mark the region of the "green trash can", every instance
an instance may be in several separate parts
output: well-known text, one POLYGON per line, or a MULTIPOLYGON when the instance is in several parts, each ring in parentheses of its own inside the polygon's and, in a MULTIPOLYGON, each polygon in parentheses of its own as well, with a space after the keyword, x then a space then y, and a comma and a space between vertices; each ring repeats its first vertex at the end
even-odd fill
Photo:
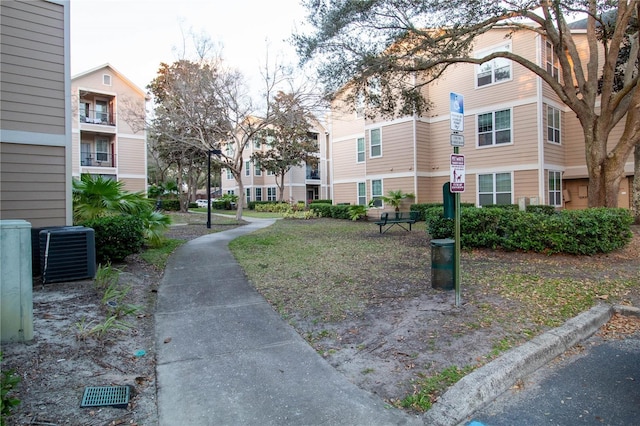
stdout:
POLYGON ((455 240, 446 238, 448 239, 439 239, 431 240, 431 272, 432 288, 444 290, 454 290, 454 248, 455 240))

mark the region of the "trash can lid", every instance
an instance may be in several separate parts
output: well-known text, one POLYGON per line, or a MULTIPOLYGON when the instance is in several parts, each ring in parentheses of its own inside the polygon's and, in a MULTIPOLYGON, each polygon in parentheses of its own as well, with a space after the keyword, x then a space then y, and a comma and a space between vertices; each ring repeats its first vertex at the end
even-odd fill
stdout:
POLYGON ((444 239, 437 239, 431 240, 431 244, 434 245, 451 245, 455 243, 455 241, 454 239, 446 238, 444 239))

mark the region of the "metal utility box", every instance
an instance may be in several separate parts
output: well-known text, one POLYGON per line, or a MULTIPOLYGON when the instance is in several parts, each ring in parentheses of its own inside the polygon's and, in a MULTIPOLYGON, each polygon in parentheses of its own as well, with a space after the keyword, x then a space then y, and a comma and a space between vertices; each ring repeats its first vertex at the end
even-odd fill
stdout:
POLYGON ((0 342, 19 342, 32 340, 34 331, 33 322, 33 309, 31 247, 31 224, 23 220, 0 220, 0 342))

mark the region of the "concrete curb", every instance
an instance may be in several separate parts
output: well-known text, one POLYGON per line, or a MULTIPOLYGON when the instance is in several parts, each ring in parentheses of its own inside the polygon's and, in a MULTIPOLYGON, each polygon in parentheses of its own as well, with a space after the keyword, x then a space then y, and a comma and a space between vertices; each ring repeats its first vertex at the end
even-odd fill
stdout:
POLYGON ((570 348, 594 334, 599 328, 609 320, 615 311, 623 314, 640 315, 640 309, 621 306, 615 308, 606 304, 601 304, 569 320, 561 326, 547 332, 518 347, 507 352, 502 356, 467 375, 444 393, 427 413, 423 417, 424 424, 432 426, 449 426, 459 424, 467 419, 474 412, 514 385, 516 381, 530 374, 570 348))

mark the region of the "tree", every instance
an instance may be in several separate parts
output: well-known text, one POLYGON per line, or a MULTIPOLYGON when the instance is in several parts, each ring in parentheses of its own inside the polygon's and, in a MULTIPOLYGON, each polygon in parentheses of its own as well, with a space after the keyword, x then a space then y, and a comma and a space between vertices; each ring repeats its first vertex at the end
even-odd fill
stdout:
MULTIPOLYGON (((244 194, 242 179, 243 159, 243 152, 248 143, 269 125, 271 119, 270 104, 261 115, 249 94, 244 78, 240 72, 225 68, 220 58, 206 59, 201 58, 197 61, 179 60, 170 65, 162 63, 158 75, 148 87, 154 96, 157 105, 153 125, 154 133, 161 135, 172 147, 174 152, 184 153, 186 149, 192 149, 196 151, 192 159, 197 157, 205 162, 212 151, 221 152, 216 155, 211 155, 211 161, 215 166, 229 170, 238 184, 240 197, 244 194)), ((267 100, 278 80, 278 74, 265 74, 264 80, 266 88, 264 95, 267 100)), ((236 217, 239 221, 242 217, 243 202, 238 202, 236 217)))
POLYGON ((516 62, 540 77, 576 115, 582 127, 589 180, 588 190, 589 206, 617 206, 619 184, 624 175, 624 166, 634 147, 640 140, 640 96, 638 70, 639 43, 637 21, 639 5, 637 1, 555 0, 498 2, 489 0, 411 1, 381 0, 357 1, 305 0, 314 32, 309 35, 298 34, 293 37, 303 62, 318 59, 320 78, 331 96, 344 95, 344 88, 354 89, 350 99, 353 106, 359 94, 368 93, 367 103, 386 115, 422 113, 428 108, 428 100, 422 95, 421 88, 437 79, 448 68, 459 63, 482 64, 500 57, 516 62), (481 57, 471 56, 474 38, 495 28, 535 32, 549 42, 558 61, 558 70, 546 68, 512 52, 495 51, 481 57), (580 49, 567 20, 576 16, 585 17, 583 23, 587 45, 580 49), (630 50, 623 81, 615 79, 617 60, 621 49, 627 45, 630 50), (610 131, 624 119, 624 130, 618 142, 609 139, 610 131), (365 90, 374 82, 381 90, 365 90), (410 84, 415 76, 418 84, 410 84))
POLYGON ((252 156, 252 160, 263 169, 272 172, 275 177, 279 195, 279 201, 282 202, 284 197, 284 183, 285 175, 291 168, 309 163, 314 163, 318 159, 312 154, 318 152, 317 140, 312 138, 310 130, 313 117, 303 104, 302 98, 293 93, 278 92, 271 103, 272 119, 269 127, 262 130, 258 135, 259 140, 264 144, 267 150, 255 152, 252 156))
POLYGON ((389 190, 387 196, 383 196, 381 197, 384 202, 391 204, 394 208, 396 212, 398 212, 402 203, 403 199, 410 198, 412 199, 416 196, 412 193, 405 193, 401 189, 397 190, 389 190))

